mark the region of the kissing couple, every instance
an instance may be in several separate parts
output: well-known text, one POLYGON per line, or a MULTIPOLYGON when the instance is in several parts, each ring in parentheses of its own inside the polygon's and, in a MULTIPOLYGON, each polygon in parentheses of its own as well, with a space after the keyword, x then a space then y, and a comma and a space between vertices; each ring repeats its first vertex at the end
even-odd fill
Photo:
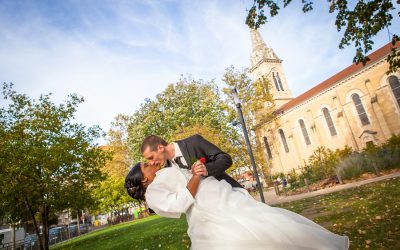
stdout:
POLYGON ((188 234, 191 240, 191 249, 280 249, 284 250, 295 249, 303 250, 308 249, 349 249, 349 237, 335 234, 322 227, 310 220, 300 215, 284 209, 269 206, 256 200, 235 180, 224 172, 232 165, 232 158, 216 146, 199 135, 195 135, 179 141, 168 143, 160 137, 155 135, 150 135, 144 139, 140 149, 143 156, 147 161, 135 164, 130 171, 125 180, 125 187, 132 198, 139 200, 145 200, 150 208, 160 216, 171 218, 180 218, 181 214, 185 214, 188 224, 188 234))

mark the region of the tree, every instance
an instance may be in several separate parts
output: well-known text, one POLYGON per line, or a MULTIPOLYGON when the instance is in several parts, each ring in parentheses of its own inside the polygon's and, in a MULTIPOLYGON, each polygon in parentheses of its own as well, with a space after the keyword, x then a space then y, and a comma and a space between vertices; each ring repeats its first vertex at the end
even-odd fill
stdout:
POLYGON ((109 176, 117 178, 121 177, 125 178, 129 170, 129 168, 133 162, 130 156, 130 150, 127 143, 127 130, 129 123, 129 117, 126 115, 120 115, 122 114, 116 116, 114 122, 111 123, 111 128, 108 132, 107 139, 107 146, 110 151, 112 151, 113 155, 112 161, 108 162, 103 168, 104 171, 108 173, 109 176))
POLYGON ((319 180, 323 178, 328 178, 334 175, 335 175, 335 170, 337 162, 338 164, 338 159, 337 155, 342 154, 345 152, 343 151, 337 151, 336 153, 329 149, 324 147, 318 147, 318 148, 314 150, 313 154, 309 157, 308 162, 312 169, 314 180, 319 180))
POLYGON ((235 170, 237 166, 241 166, 243 164, 243 160, 246 156, 246 150, 244 145, 241 141, 242 139, 237 132, 231 134, 236 137, 233 138, 225 136, 215 136, 220 134, 220 131, 218 129, 212 128, 206 125, 196 124, 178 129, 174 135, 171 141, 179 140, 183 139, 195 134, 199 134, 215 145, 217 145, 223 151, 229 153, 232 158, 234 163, 232 167, 225 172, 230 173, 235 170))
POLYGON ((130 155, 130 150, 127 144, 127 128, 129 120, 129 117, 125 115, 118 115, 112 124, 112 126, 108 133, 107 140, 107 146, 103 149, 112 153, 112 160, 108 162, 101 170, 106 177, 94 191, 93 193, 96 198, 96 210, 105 213, 111 212, 111 214, 120 211, 130 204, 132 200, 128 195, 124 186, 125 177, 127 175, 132 162, 130 155))
POLYGON ((225 103, 221 98, 221 94, 218 88, 213 81, 207 82, 184 78, 175 84, 171 84, 161 93, 156 96, 155 100, 146 99, 140 108, 130 118, 128 129, 128 144, 132 151, 132 159, 138 161, 142 159, 139 149, 142 141, 146 136, 153 134, 162 136, 167 142, 197 132, 201 132, 205 138, 213 142, 223 150, 233 156, 237 152, 236 148, 240 143, 240 138, 235 128, 232 124, 234 117, 234 110, 225 103))
MULTIPOLYGON (((260 141, 259 128, 263 126, 267 123, 273 124, 273 125, 277 123, 274 113, 275 107, 272 94, 268 91, 271 87, 269 81, 263 78, 253 81, 249 77, 246 69, 241 70, 237 70, 232 66, 227 68, 222 79, 228 87, 223 90, 229 98, 228 103, 233 103, 231 95, 231 89, 236 88, 238 92, 238 95, 242 102, 242 109, 251 143, 255 159, 261 169, 265 180, 266 180, 265 176, 267 171, 267 160, 263 150, 263 142, 260 141)), ((242 158, 244 162, 241 163, 244 165, 251 166, 248 156, 242 158)), ((243 141, 241 145, 245 145, 243 141)), ((274 135, 271 133, 270 137, 274 135)))
POLYGON ((12 222, 32 220, 42 250, 49 248, 49 218, 59 212, 69 209, 81 209, 93 203, 91 192, 102 178, 100 169, 106 162, 108 158, 107 153, 100 149, 94 141, 102 135, 100 128, 96 126, 85 129, 83 125, 73 122, 74 117, 77 107, 84 99, 74 94, 70 95, 65 103, 57 105, 51 101, 50 94, 41 95, 37 101, 13 90, 13 85, 4 83, 2 92, 4 101, 9 105, 0 109, 0 182, 1 186, 0 201, 0 213, 12 222), (43 224, 43 239, 39 234, 39 222, 43 224))
MULTIPOLYGON (((373 41, 372 40, 380 31, 389 27, 392 23, 393 17, 390 11, 394 10, 394 0, 371 0, 367 1, 361 0, 357 0, 355 4, 346 0, 327 0, 330 4, 329 13, 336 13, 336 20, 335 24, 339 32, 344 30, 343 36, 338 47, 341 49, 353 43, 356 49, 356 53, 353 62, 366 64, 370 59, 365 55, 372 50, 373 41)), ((269 12, 270 17, 276 16, 279 12, 281 7, 276 1, 270 0, 253 0, 253 6, 249 9, 248 14, 246 19, 246 23, 249 27, 257 29, 268 21, 265 11, 269 12)), ((400 66, 400 51, 396 51, 394 46, 391 53, 387 59, 390 66, 389 72, 395 72, 400 66)), ((314 1, 310 0, 302 0, 302 8, 303 12, 307 12, 313 10, 314 1)), ((400 39, 398 34, 393 34, 391 38, 393 47, 400 39)), ((284 8, 290 4, 293 0, 284 0, 283 3, 284 8)))

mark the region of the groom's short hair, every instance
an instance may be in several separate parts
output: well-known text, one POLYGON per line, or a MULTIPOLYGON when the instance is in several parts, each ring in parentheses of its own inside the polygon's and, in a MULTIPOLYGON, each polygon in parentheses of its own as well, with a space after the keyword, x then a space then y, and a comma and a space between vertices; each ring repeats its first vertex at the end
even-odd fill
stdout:
POLYGON ((156 135, 149 135, 151 136, 147 136, 143 141, 141 147, 141 153, 143 153, 146 148, 149 147, 151 151, 155 151, 159 145, 167 146, 168 144, 164 139, 156 135))

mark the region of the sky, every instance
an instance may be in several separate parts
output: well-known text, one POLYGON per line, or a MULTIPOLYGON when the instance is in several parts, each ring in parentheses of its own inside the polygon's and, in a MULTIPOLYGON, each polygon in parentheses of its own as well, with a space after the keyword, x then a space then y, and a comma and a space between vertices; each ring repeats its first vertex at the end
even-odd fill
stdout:
MULTIPOLYGON (((223 87, 222 76, 226 68, 232 65, 238 69, 250 67, 251 40, 249 28, 245 25, 246 11, 252 4, 252 0, 101 0, 65 0, 61 1, 43 0, 0 0, 0 82, 13 82, 16 91, 37 99, 41 93, 52 93, 53 102, 60 103, 66 100, 69 94, 76 93, 86 99, 79 107, 75 119, 86 126, 98 125, 106 132, 117 114, 132 114, 146 98, 153 99, 170 84, 176 82, 183 76, 206 80, 215 79, 218 86, 223 87)), ((341 36, 334 26, 335 14, 328 14, 328 1, 318 1, 313 12, 302 14, 301 4, 294 2, 273 18, 259 30, 265 42, 282 60, 288 84, 296 97, 351 64, 356 50, 352 47, 340 50, 338 46, 341 36)), ((392 26, 378 34, 374 39, 374 51, 389 42, 388 33, 400 34, 400 25, 397 8, 394 12, 392 26)))

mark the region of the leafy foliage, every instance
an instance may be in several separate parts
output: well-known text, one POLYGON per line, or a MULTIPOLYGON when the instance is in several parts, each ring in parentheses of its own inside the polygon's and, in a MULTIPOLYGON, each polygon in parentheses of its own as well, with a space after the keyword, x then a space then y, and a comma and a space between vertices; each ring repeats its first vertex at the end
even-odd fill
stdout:
POLYGON ((309 184, 335 176, 340 180, 350 180, 359 177, 365 173, 372 173, 379 176, 382 171, 388 171, 400 167, 400 135, 394 135, 380 146, 370 145, 365 148, 360 152, 355 151, 351 148, 347 146, 342 149, 338 149, 333 151, 324 147, 317 148, 305 164, 298 175, 295 173, 287 173, 286 176, 282 173, 277 173, 274 178, 276 179, 279 176, 283 178, 287 178, 292 188, 298 188, 305 185, 304 179, 308 180, 309 184))
POLYGON ((132 165, 132 161, 130 157, 130 150, 127 144, 127 128, 129 120, 129 117, 124 115, 118 115, 112 124, 112 128, 109 130, 107 138, 108 140, 107 146, 103 149, 112 153, 112 159, 102 168, 102 172, 106 177, 93 192, 94 197, 96 197, 96 205, 95 210, 102 213, 107 213, 111 212, 111 214, 118 213, 133 203, 131 197, 129 197, 124 186, 125 178, 129 171, 130 166, 132 165))
POLYGON ((214 143, 224 151, 232 155, 238 152, 237 148, 241 139, 232 123, 235 112, 221 99, 221 94, 218 88, 213 81, 207 82, 185 78, 174 84, 171 84, 161 93, 156 96, 155 100, 146 99, 140 108, 129 118, 128 133, 128 145, 132 151, 131 159, 138 161, 142 158, 139 149, 143 139, 147 136, 153 134, 162 136, 167 141, 171 141, 175 139, 179 139, 197 132, 202 134, 205 138, 214 143))
POLYGON ((6 217, 11 222, 33 220, 37 235, 40 219, 43 225, 45 240, 40 243, 42 249, 48 249, 48 237, 49 219, 56 213, 67 209, 78 210, 88 207, 93 203, 91 191, 102 178, 100 169, 108 159, 108 155, 95 144, 95 140, 101 135, 101 130, 97 127, 86 128, 80 124, 73 122, 77 106, 84 100, 73 93, 64 104, 57 105, 51 101, 50 94, 40 96, 38 100, 34 100, 23 94, 19 94, 13 90, 13 85, 3 83, 3 100, 9 104, 0 109, 0 181, 1 188, 0 197, 0 215, 6 217))
POLYGON ((338 160, 335 153, 331 150, 324 147, 318 147, 314 152, 309 158, 308 162, 312 166, 313 170, 313 180, 317 180, 330 177, 330 176, 334 175, 335 166, 336 166, 338 160))
POLYGON ((270 92, 271 86, 268 80, 264 78, 254 81, 248 76, 247 69, 237 70, 232 66, 227 68, 222 79, 228 87, 223 89, 224 93, 229 97, 227 103, 233 103, 231 91, 234 87, 237 89, 239 100, 240 98, 244 116, 250 130, 253 130, 264 124, 273 120, 274 116, 273 112, 275 107, 272 94, 270 92))
POLYGON ((362 155, 358 153, 355 153, 343 159, 339 162, 337 166, 337 170, 336 170, 339 176, 340 175, 342 179, 351 179, 356 178, 361 176, 365 171, 364 167, 366 163, 366 159, 362 155))
MULTIPOLYGON (((369 0, 371 1, 358 0, 354 3, 346 0, 329 0, 330 5, 329 9, 329 13, 336 13, 336 19, 335 24, 338 32, 344 31, 339 46, 340 50, 341 49, 354 43, 356 49, 356 53, 353 62, 366 64, 370 59, 365 55, 372 49, 373 41, 373 37, 377 35, 380 31, 389 27, 394 19, 391 13, 394 8, 393 4, 394 0, 369 0)), ((253 5, 248 11, 246 23, 249 27, 257 29, 268 21, 267 15, 265 14, 265 10, 269 10, 270 17, 276 16, 280 10, 279 4, 271 0, 254 0, 253 5)), ((393 49, 387 60, 390 65, 389 72, 395 72, 400 66, 400 52, 393 49)), ((302 9, 304 13, 312 10, 314 2, 309 0, 302 0, 302 9)), ((400 40, 397 34, 392 34, 392 44, 394 45, 400 40)), ((283 8, 291 3, 291 0, 283 0, 283 8)))
MULTIPOLYGON (((256 81, 252 81, 249 76, 246 69, 237 70, 232 66, 227 68, 222 79, 228 87, 223 90, 228 97, 227 103, 233 103, 231 92, 233 88, 237 89, 239 99, 241 100, 242 110, 251 143, 256 163, 261 170, 260 172, 264 177, 268 176, 267 161, 265 157, 263 142, 261 142, 256 138, 260 138, 256 133, 261 126, 269 122, 275 124, 277 123, 274 113, 275 106, 272 95, 269 90, 271 87, 269 81, 264 78, 262 78, 256 81)), ((242 165, 250 166, 250 160, 245 154, 242 165)), ((269 138, 273 138, 271 134, 269 138)))

